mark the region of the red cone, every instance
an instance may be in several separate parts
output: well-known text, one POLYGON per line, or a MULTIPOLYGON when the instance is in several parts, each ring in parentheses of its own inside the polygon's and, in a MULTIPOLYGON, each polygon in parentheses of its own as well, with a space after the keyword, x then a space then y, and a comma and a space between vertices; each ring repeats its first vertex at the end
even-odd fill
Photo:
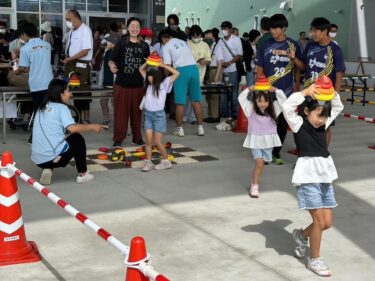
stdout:
MULTIPOLYGON (((137 236, 132 239, 131 242, 128 260, 126 261, 129 263, 136 263, 142 261, 147 258, 147 253, 144 239, 141 237, 137 236)), ((127 269, 125 281, 147 281, 151 280, 149 278, 144 276, 139 270, 134 268, 128 267, 127 269)))
POLYGON ((13 164, 11 152, 2 152, 0 182, 0 260, 0 266, 40 261, 41 259, 35 243, 27 241, 22 217, 22 212, 19 200, 17 184, 15 175, 10 172, 5 168, 7 164, 13 164))
POLYGON ((236 126, 232 131, 236 133, 247 133, 248 129, 248 119, 244 113, 241 107, 239 107, 239 114, 238 114, 236 126))
POLYGON ((375 150, 375 145, 373 146, 368 146, 369 149, 371 149, 375 150))

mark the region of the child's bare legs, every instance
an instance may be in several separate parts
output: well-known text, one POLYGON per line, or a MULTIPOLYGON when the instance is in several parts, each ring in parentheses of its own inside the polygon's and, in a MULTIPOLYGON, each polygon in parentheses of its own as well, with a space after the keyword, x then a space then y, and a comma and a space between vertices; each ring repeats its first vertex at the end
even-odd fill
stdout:
POLYGON ((263 158, 256 158, 255 161, 255 165, 252 174, 252 183, 253 185, 257 185, 259 184, 259 180, 261 175, 263 171, 264 166, 264 162, 263 158))
POLYGON ((155 132, 154 135, 154 143, 156 147, 162 156, 163 159, 168 159, 167 151, 162 143, 163 134, 159 132, 155 132))
POLYGON ((146 143, 145 147, 146 153, 146 158, 147 160, 151 160, 152 153, 153 137, 153 130, 151 129, 147 129, 146 132, 146 143))
POLYGON ((309 212, 314 222, 308 226, 303 232, 304 237, 310 239, 310 254, 313 259, 320 257, 320 249, 321 239, 323 231, 331 227, 333 223, 333 213, 332 209, 326 208, 319 209, 310 209, 309 212))

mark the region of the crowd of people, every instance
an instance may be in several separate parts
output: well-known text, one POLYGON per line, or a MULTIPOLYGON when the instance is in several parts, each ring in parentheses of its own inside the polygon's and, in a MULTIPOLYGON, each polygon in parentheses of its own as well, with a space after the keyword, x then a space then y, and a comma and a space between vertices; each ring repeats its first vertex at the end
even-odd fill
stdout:
MULTIPOLYGON (((243 146, 251 149, 255 162, 248 194, 253 198, 260 198, 260 180, 265 164, 272 162, 277 165, 285 163, 280 154, 289 126, 293 132, 299 155, 295 168, 292 181, 297 188, 299 208, 308 210, 313 221, 307 228, 293 231, 293 237, 297 243, 296 254, 299 258, 305 257, 305 246, 310 242, 311 251, 306 267, 320 276, 331 276, 330 271, 320 256, 321 233, 332 225, 332 210, 336 205, 332 183, 337 177, 335 166, 328 150, 330 139, 330 127, 334 125, 334 120, 343 107, 338 94, 345 69, 343 54, 335 39, 338 27, 324 18, 314 18, 310 25, 310 38, 306 38, 306 32, 300 32, 298 41, 287 36, 288 20, 282 13, 262 18, 259 31, 254 29, 239 35, 239 30, 229 21, 223 21, 219 29, 215 27, 204 31, 197 24, 181 31, 177 15, 172 14, 167 17, 167 27, 156 34, 149 27, 142 27, 140 19, 131 16, 126 23, 114 23, 106 30, 97 29, 93 31, 82 21, 78 10, 68 10, 65 15, 66 25, 69 30, 64 36, 56 37, 49 22, 42 23, 40 37, 33 23, 21 22, 17 31, 18 37, 11 38, 4 23, 0 23, 0 50, 2 59, 10 59, 17 65, 8 74, 9 84, 29 87, 33 102, 31 111, 35 112, 33 133, 29 140, 32 145, 32 161, 42 168, 41 184, 51 184, 52 168, 63 167, 74 157, 78 174, 76 183, 91 181, 95 177, 87 170, 85 139, 79 134, 88 131, 99 132, 113 123, 113 147, 121 147, 127 136, 130 122, 133 144, 146 146, 146 159, 142 171, 161 170, 173 167, 162 144, 162 136, 167 130, 166 124, 167 116, 176 120, 175 136, 184 137, 184 123, 197 124, 197 136, 204 136, 204 123, 224 123, 233 127, 241 109, 249 120, 249 130, 243 146), (103 117, 103 124, 90 124, 90 99, 73 101, 79 112, 83 124, 76 124, 67 108, 71 94, 66 81, 53 78, 52 66, 62 63, 65 77, 69 77, 72 73, 78 75, 81 86, 90 86, 90 70, 99 71, 99 85, 113 87, 112 114, 110 112, 108 96, 100 101, 103 117), (232 91, 222 95, 206 95, 207 117, 203 117, 201 86, 205 83, 224 83, 232 85, 232 91), (330 100, 318 101, 319 87, 314 82, 324 75, 329 77, 335 91, 330 100), (154 145, 162 155, 161 162, 155 166, 151 161, 151 152, 154 145), (271 88, 260 91, 254 84, 261 77, 265 77, 271 88), (247 87, 239 94, 239 84, 244 75, 247 87), (142 115, 144 126, 145 143, 142 137, 142 115)), ((90 96, 89 92, 78 95, 90 96)))

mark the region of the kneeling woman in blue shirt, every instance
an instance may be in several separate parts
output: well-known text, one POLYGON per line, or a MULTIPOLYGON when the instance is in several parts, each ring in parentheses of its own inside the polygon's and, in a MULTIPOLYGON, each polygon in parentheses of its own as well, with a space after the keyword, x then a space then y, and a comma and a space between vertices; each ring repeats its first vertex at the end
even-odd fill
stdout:
POLYGON ((98 133, 107 126, 96 124, 76 124, 67 105, 71 97, 67 84, 64 80, 54 79, 49 83, 47 94, 37 111, 34 119, 33 132, 32 152, 31 159, 35 163, 43 170, 40 180, 40 184, 51 184, 52 170, 54 168, 66 166, 72 158, 74 158, 78 174, 76 180, 77 183, 83 183, 91 180, 95 177, 87 170, 86 159, 86 146, 85 141, 80 133, 90 131, 98 133))

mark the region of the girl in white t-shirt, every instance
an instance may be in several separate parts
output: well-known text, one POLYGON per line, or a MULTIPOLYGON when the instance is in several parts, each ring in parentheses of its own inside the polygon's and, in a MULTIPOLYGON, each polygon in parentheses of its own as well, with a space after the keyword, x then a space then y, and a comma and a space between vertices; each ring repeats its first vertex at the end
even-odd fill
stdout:
MULTIPOLYGON (((168 160, 168 156, 165 148, 162 143, 162 139, 163 135, 166 131, 166 115, 164 109, 165 105, 166 95, 171 91, 174 81, 179 77, 179 72, 171 66, 166 65, 160 60, 157 66, 149 66, 150 60, 148 59, 142 66, 139 71, 146 81, 145 86, 146 92, 140 107, 144 112, 144 126, 146 137, 146 159, 142 171, 147 172, 151 171, 154 168, 158 170, 168 169, 172 167, 172 163, 168 160), (155 166, 151 161, 152 151, 152 147, 154 144, 162 156, 161 162, 155 166), (171 76, 165 77, 164 69, 171 73, 171 76)), ((152 54, 154 60, 155 56, 156 52, 152 54)), ((151 62, 151 64, 155 64, 155 62, 151 62)))

